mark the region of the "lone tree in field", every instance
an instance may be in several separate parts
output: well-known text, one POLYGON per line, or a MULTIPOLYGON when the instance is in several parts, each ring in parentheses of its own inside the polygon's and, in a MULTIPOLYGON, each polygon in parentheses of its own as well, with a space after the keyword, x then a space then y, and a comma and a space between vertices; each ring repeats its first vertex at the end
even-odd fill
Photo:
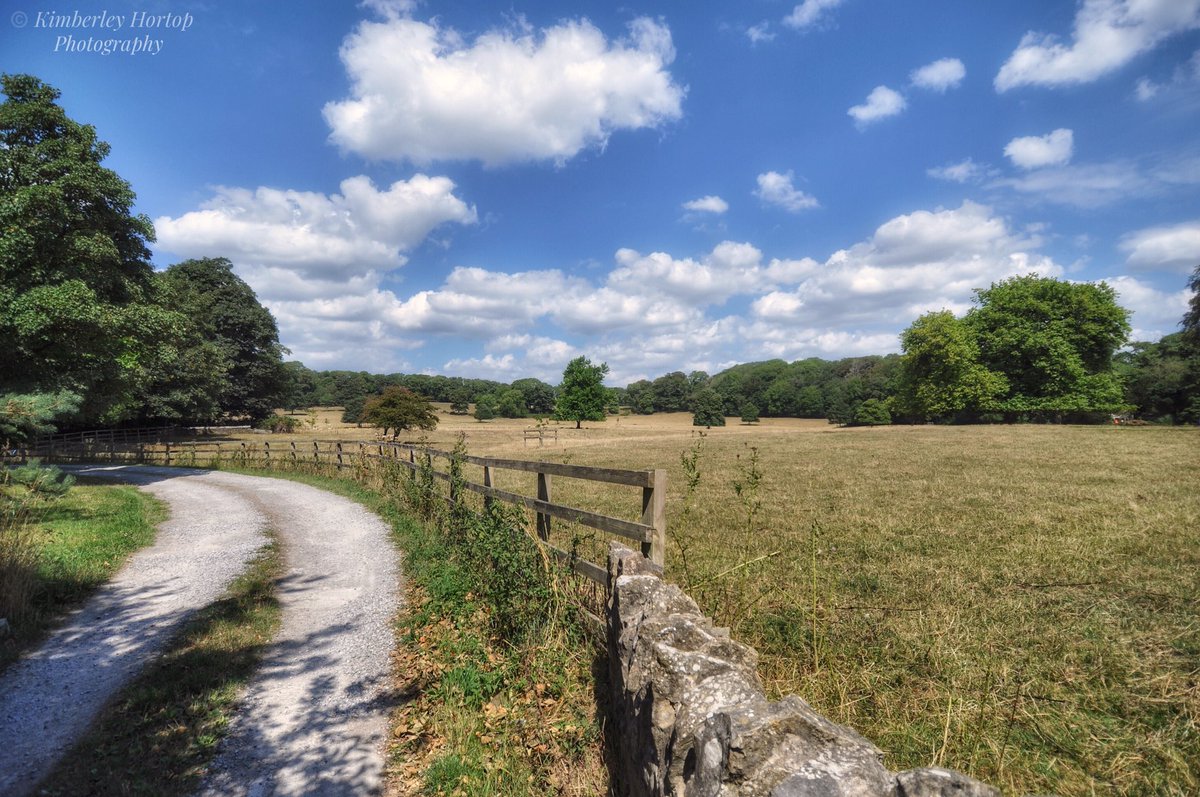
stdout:
POLYGON ((722 427, 726 425, 726 420, 724 412, 724 402, 721 396, 714 389, 706 387, 697 391, 693 399, 694 405, 693 426, 699 426, 710 427, 715 426, 722 427))
POLYGON ((362 421, 383 429, 386 436, 390 429, 393 440, 402 431, 414 429, 431 430, 437 427, 438 420, 434 408, 427 400, 406 388, 394 386, 385 389, 382 394, 369 398, 365 403, 361 417, 362 421))
POLYGON ((585 356, 580 356, 569 363, 564 371, 562 383, 559 387, 555 415, 558 420, 576 421, 576 429, 580 428, 583 420, 600 421, 605 419, 605 408, 609 398, 608 393, 603 384, 603 380, 610 370, 606 362, 595 366, 585 356))

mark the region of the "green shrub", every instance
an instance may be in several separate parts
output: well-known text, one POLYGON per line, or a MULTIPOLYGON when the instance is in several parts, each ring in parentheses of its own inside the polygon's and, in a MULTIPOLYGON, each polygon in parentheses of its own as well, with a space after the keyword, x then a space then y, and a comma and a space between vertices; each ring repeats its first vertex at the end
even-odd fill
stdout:
POLYGON ((891 415, 886 402, 878 399, 867 399, 859 404, 854 410, 852 426, 875 426, 891 424, 891 415))
POLYGON ((299 422, 297 418, 289 415, 271 415, 256 424, 256 428, 262 429, 275 433, 292 433, 296 431, 299 426, 299 422))

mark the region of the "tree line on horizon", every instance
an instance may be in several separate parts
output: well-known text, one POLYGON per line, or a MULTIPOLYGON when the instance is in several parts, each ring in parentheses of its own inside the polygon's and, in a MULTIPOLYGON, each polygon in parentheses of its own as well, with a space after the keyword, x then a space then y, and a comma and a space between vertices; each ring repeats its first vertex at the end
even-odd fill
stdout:
POLYGON ((1180 331, 1159 341, 1127 344, 1128 316, 1109 286, 1029 276, 1012 278, 977 291, 976 304, 962 319, 947 311, 923 314, 901 335, 902 354, 739 364, 715 374, 675 371, 614 389, 601 386, 608 365, 577 358, 568 364, 560 386, 529 377, 509 383, 450 376, 311 370, 299 362, 285 362, 275 320, 224 257, 187 260, 156 273, 149 260, 155 230, 148 217, 132 215, 134 191, 118 174, 100 165, 110 151, 91 126, 72 121, 57 103, 59 92, 30 75, 4 75, 0 120, 0 414, 0 441, 17 442, 55 429, 214 423, 229 419, 264 421, 278 409, 341 405, 347 423, 369 422, 384 393, 400 389, 479 418, 557 417, 568 420, 599 420, 606 413, 693 412, 698 425, 723 425, 725 416, 824 418, 839 424, 1066 420, 1095 421, 1120 412, 1164 422, 1200 423, 1200 265, 1190 277, 1191 302, 1180 331))

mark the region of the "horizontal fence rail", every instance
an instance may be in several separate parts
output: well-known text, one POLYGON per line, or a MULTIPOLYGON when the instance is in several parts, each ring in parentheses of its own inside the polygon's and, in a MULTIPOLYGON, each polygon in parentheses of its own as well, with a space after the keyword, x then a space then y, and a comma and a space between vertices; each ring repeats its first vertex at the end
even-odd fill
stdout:
MULTIPOLYGON (((666 536, 665 512, 666 470, 639 471, 467 455, 460 455, 461 461, 482 468, 483 483, 466 480, 456 482, 465 490, 482 496, 484 501, 502 501, 534 512, 537 537, 550 553, 580 575, 602 585, 607 582, 606 568, 550 543, 553 519, 574 523, 638 543, 643 554, 655 564, 664 565, 666 536), (641 488, 641 513, 638 521, 623 519, 555 502, 551 497, 555 477, 641 488), (495 472, 504 470, 537 475, 535 497, 494 487, 495 472)), ((94 436, 77 440, 40 440, 23 453, 26 458, 39 458, 49 462, 95 462, 119 464, 158 464, 170 466, 219 467, 223 465, 272 469, 309 465, 340 470, 386 461, 404 467, 413 479, 424 466, 435 480, 452 484, 446 499, 452 504, 462 498, 454 493, 450 473, 432 466, 437 459, 449 463, 455 454, 417 444, 386 441, 352 441, 324 440, 280 443, 201 440, 124 441, 117 437, 94 436)))

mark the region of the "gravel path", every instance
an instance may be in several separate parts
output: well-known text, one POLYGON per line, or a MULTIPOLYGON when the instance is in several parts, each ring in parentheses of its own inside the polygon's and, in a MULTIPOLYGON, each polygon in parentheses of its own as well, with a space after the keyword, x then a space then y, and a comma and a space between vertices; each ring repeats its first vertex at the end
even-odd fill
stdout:
POLYGON ((133 482, 171 505, 171 519, 161 526, 155 545, 135 554, 120 574, 39 649, 9 669, 0 681, 0 795, 25 795, 88 724, 107 699, 166 643, 193 611, 217 598, 265 542, 265 529, 275 529, 282 540, 286 567, 278 592, 283 609, 282 629, 268 652, 201 791, 206 795, 371 794, 381 787, 392 637, 389 621, 397 606, 399 570, 386 524, 355 503, 308 486, 267 478, 141 466, 78 468, 71 470, 133 482))

